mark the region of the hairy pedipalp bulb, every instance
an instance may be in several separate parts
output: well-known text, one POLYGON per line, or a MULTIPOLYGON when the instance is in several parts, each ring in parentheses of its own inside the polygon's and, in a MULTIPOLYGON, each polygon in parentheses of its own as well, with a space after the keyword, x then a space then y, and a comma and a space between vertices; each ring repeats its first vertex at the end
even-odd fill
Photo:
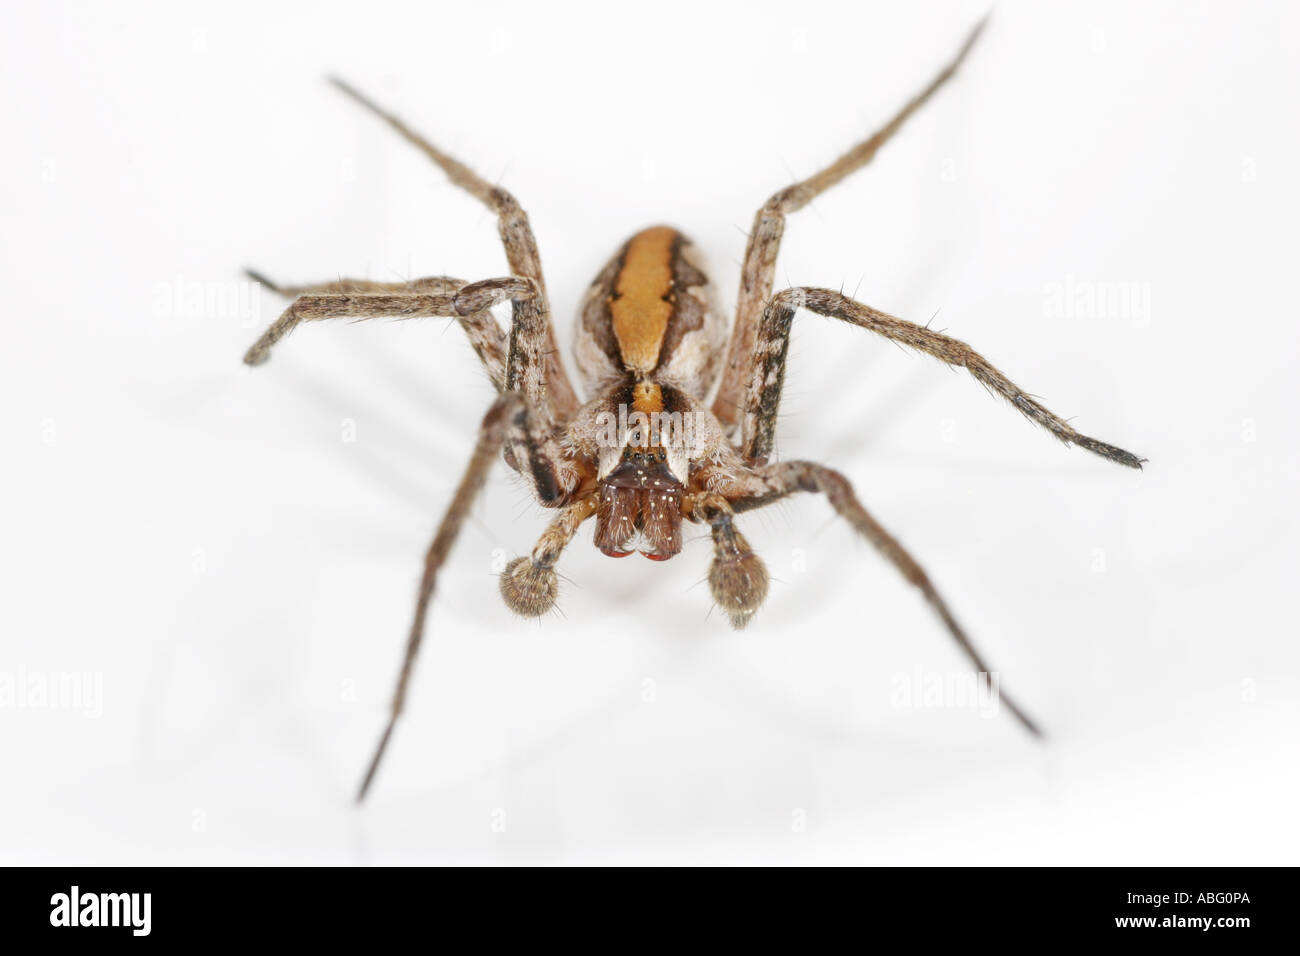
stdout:
POLYGON ((552 609, 555 605, 558 593, 558 577, 553 568, 535 564, 530 556, 522 556, 514 559, 507 565, 500 578, 500 592, 506 604, 517 614, 524 617, 539 617, 552 609))
POLYGON ((764 563, 751 549, 743 535, 736 528, 728 515, 713 523, 715 556, 710 568, 708 579, 711 592, 716 603, 728 616, 734 629, 743 629, 763 602, 768 592, 769 576, 764 563))

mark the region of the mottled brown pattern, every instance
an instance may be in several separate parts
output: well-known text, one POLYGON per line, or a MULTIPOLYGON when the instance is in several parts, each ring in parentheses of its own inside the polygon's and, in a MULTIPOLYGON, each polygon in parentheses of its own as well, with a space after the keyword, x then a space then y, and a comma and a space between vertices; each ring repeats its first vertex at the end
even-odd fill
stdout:
MULTIPOLYGON (((277 290, 295 299, 244 357, 252 366, 265 360, 276 343, 301 322, 332 318, 454 316, 464 329, 499 394, 482 423, 476 448, 430 546, 389 718, 362 785, 363 798, 377 771, 403 706, 438 574, 498 453, 524 478, 538 503, 556 515, 529 554, 508 562, 499 581, 500 594, 512 612, 534 618, 554 610, 560 589, 556 564, 583 524, 594 518, 594 545, 619 558, 637 550, 655 560, 671 559, 683 549, 682 522, 708 527, 714 550, 707 581, 714 600, 734 628, 749 626, 769 592, 768 570, 738 527, 739 516, 799 492, 817 492, 917 590, 978 672, 991 684, 989 668, 919 562, 860 503, 847 477, 820 464, 798 461, 770 464, 794 317, 800 308, 840 320, 959 367, 1059 438, 1129 467, 1140 467, 1141 458, 1077 432, 962 342, 824 289, 792 288, 773 295, 773 274, 785 217, 863 165, 954 72, 979 35, 979 25, 953 61, 886 125, 819 173, 774 195, 758 212, 746 252, 734 330, 724 366, 725 332, 696 251, 676 230, 657 226, 635 235, 603 269, 583 300, 574 346, 588 401, 580 405, 558 358, 541 264, 527 218, 512 196, 485 181, 345 84, 335 83, 421 149, 456 183, 494 210, 512 275, 471 283, 443 276, 397 284, 350 280, 277 290), (628 413, 690 421, 690 432, 644 432, 628 413), (507 337, 488 311, 507 300, 513 312, 507 337), (723 375, 713 402, 707 396, 719 370, 723 375)), ((1039 728, 1003 693, 1009 711, 1034 735, 1039 728)))
POLYGON ((527 217, 516 199, 505 189, 488 183, 466 166, 439 149, 400 120, 340 78, 331 78, 331 82, 341 91, 383 120, 404 138, 423 152, 439 166, 451 181, 482 202, 497 215, 499 232, 512 274, 535 280, 539 293, 538 300, 523 309, 542 318, 532 322, 537 342, 529 344, 541 358, 543 368, 527 378, 526 394, 550 427, 573 413, 579 402, 564 369, 549 318, 549 304, 537 245, 527 217))
POLYGON ((782 291, 771 299, 763 314, 758 342, 751 359, 750 387, 745 404, 741 445, 748 460, 763 464, 771 453, 785 370, 790 329, 797 307, 844 321, 930 355, 950 365, 967 369, 978 382, 1002 397, 1032 421, 1044 427, 1065 443, 1075 445, 1128 467, 1140 468, 1144 460, 1122 449, 1081 434, 1015 384, 966 343, 871 308, 830 289, 796 288, 782 291))
MULTIPOLYGON (((709 281, 703 270, 693 261, 694 245, 679 233, 673 256, 674 296, 674 310, 663 337, 663 342, 655 371, 662 374, 679 362, 685 340, 692 333, 703 333, 711 320, 720 324, 721 317, 709 293, 709 281)), ((707 354, 705 365, 697 373, 687 368, 677 372, 674 378, 680 386, 702 398, 712 382, 720 356, 720 348, 707 354), (698 376, 698 384, 690 380, 698 376)))
POLYGON ((609 301, 613 294, 616 277, 622 266, 622 250, 604 266, 590 287, 580 310, 575 331, 574 352, 582 382, 589 395, 597 394, 626 376, 609 311, 609 301))
POLYGON ((776 261, 784 228, 786 214, 798 211, 819 195, 871 161, 879 150, 925 102, 953 76, 974 45, 986 24, 981 21, 970 34, 952 61, 919 93, 914 97, 880 129, 812 177, 778 191, 756 213, 743 262, 735 323, 723 373, 723 380, 713 407, 714 413, 727 426, 738 424, 747 383, 750 356, 755 346, 758 325, 764 306, 773 290, 776 261))
POLYGON ((410 679, 423 637, 427 611, 436 586, 438 574, 449 554, 469 513, 483 486, 488 472, 510 429, 524 430, 528 428, 528 410, 522 395, 507 393, 497 398, 483 419, 479 439, 460 483, 427 551, 412 624, 408 633, 406 650, 391 705, 389 718, 358 792, 358 802, 364 799, 381 762, 396 722, 403 710, 410 679))
MULTIPOLYGON (((381 282, 353 279, 344 279, 299 286, 283 286, 275 283, 253 270, 245 270, 248 277, 280 295, 291 298, 307 295, 327 293, 387 292, 394 293, 453 293, 468 284, 464 280, 447 277, 433 277, 404 282, 381 282)), ((497 392, 504 390, 506 366, 506 338, 497 322, 488 310, 456 317, 497 392)), ((250 350, 244 360, 250 364, 259 364, 270 355, 266 350, 250 350)), ((379 316, 358 316, 359 320, 379 316)))
POLYGON ((576 351, 586 387, 595 390, 613 385, 618 380, 662 377, 666 369, 675 363, 674 381, 702 397, 712 379, 718 359, 712 350, 701 350, 698 362, 682 363, 684 341, 692 333, 704 332, 710 319, 714 319, 706 275, 693 259, 693 246, 679 231, 657 225, 632 236, 600 272, 589 291, 580 313, 576 351))

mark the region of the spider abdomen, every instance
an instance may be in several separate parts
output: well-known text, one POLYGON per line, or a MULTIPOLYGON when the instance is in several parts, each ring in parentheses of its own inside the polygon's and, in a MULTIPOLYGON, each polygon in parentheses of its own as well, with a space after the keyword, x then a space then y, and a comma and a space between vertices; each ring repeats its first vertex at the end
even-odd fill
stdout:
POLYGON ((724 315, 716 306, 706 274, 693 244, 675 228, 657 225, 641 231, 628 240, 592 283, 583 304, 577 325, 575 348, 577 364, 589 393, 597 393, 624 379, 670 381, 694 397, 702 398, 712 385, 721 361, 726 331, 724 315))

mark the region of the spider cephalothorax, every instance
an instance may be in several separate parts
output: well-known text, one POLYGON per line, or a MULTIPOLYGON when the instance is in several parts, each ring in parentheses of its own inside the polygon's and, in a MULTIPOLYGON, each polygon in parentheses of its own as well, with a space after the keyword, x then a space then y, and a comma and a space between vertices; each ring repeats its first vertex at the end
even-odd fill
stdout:
MULTIPOLYGON (((578 410, 559 436, 569 467, 562 496, 567 506, 595 515, 594 544, 609 557, 624 557, 636 551, 653 560, 667 560, 682 551, 682 521, 704 521, 693 509, 705 493, 706 464, 736 471, 744 466, 706 402, 721 365, 726 339, 725 319, 713 296, 701 258, 685 235, 668 226, 654 226, 632 236, 597 276, 584 301, 576 332, 575 351, 584 386, 597 396, 578 410)), ((504 575, 502 593, 509 607, 529 617, 550 609, 542 603, 556 588, 539 589, 536 570, 504 575)), ((745 586, 743 595, 728 595, 720 602, 730 610, 744 603, 744 622, 756 609, 754 588, 745 586)), ((550 567, 535 551, 534 568, 550 567)), ((719 589, 730 579, 722 575, 719 589)))
MULTIPOLYGON (((635 234, 601 271, 585 297, 576 326, 575 358, 589 400, 581 403, 558 355, 538 250, 526 215, 511 194, 486 182, 340 80, 334 83, 426 153, 453 181, 495 211, 511 275, 472 283, 444 276, 399 283, 344 280, 303 287, 279 287, 252 276, 296 300, 244 356, 249 365, 261 364, 275 343, 301 321, 332 318, 452 316, 461 324, 499 395, 484 417, 474 453, 429 549, 405 656, 387 725, 359 792, 366 794, 400 714, 438 574, 492 465, 499 455, 527 482, 539 504, 557 513, 530 554, 510 561, 500 579, 500 592, 511 609, 524 616, 539 616, 554 608, 558 591, 557 561, 582 524, 595 517, 595 545, 608 555, 621 558, 635 550, 656 561, 679 554, 684 520, 709 527, 714 546, 708 581, 713 598, 735 628, 747 626, 767 595, 769 575, 736 526, 736 516, 798 492, 818 493, 917 588, 990 686, 989 670, 922 568, 861 504, 846 477, 813 461, 770 462, 792 323, 799 309, 837 319, 960 367, 1062 441, 1136 469, 1143 461, 1129 452, 1080 434, 964 343, 826 289, 792 288, 773 294, 775 264, 786 217, 863 165, 956 70, 980 33, 981 23, 949 65, 887 124, 813 177, 775 193, 755 216, 743 263, 736 313, 729 335, 695 248, 678 230, 659 225, 635 234), (488 310, 509 300, 513 313, 508 337, 488 310)), ((1023 711, 1003 695, 1001 699, 1028 730, 1039 732, 1023 711)))

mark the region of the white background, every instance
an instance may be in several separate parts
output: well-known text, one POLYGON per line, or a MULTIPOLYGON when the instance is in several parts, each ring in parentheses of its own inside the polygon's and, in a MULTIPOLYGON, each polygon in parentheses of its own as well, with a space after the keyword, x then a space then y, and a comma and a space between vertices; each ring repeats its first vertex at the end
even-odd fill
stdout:
POLYGON ((709 611, 706 536, 667 565, 604 559, 583 533, 564 558, 563 616, 520 622, 499 603, 493 567, 530 549, 547 518, 500 467, 446 569, 405 719, 366 809, 349 802, 385 713, 425 549, 492 394, 459 330, 441 320, 302 328, 256 371, 239 358, 282 303, 238 298, 244 264, 286 281, 503 273, 493 219, 394 134, 322 82, 336 70, 521 199, 534 221, 566 350, 579 295, 625 236, 656 221, 676 223, 703 247, 730 307, 748 223, 761 200, 867 134, 947 60, 983 8, 979 4, 774 4, 362 4, 38 5, 7 12, 1 37, 3 273, 0 675, 39 684, 84 671, 103 694, 49 708, 11 693, 0 710, 0 861, 24 863, 760 862, 1295 863, 1300 667, 1294 604, 1297 568, 1297 261, 1296 11, 1285 3, 1004 3, 959 77, 870 166, 790 221, 777 282, 844 287, 866 302, 964 338, 1083 431, 1149 457, 1141 474, 1059 445, 960 373, 810 314, 797 319, 779 451, 842 468, 880 519, 920 558, 992 662, 1051 735, 1040 747, 1008 717, 959 706, 903 706, 912 681, 962 673, 965 662, 915 592, 812 497, 746 518, 743 529, 777 577, 767 606, 743 634, 709 611), (1137 290, 1131 302, 1087 298, 1116 288, 1137 290))

